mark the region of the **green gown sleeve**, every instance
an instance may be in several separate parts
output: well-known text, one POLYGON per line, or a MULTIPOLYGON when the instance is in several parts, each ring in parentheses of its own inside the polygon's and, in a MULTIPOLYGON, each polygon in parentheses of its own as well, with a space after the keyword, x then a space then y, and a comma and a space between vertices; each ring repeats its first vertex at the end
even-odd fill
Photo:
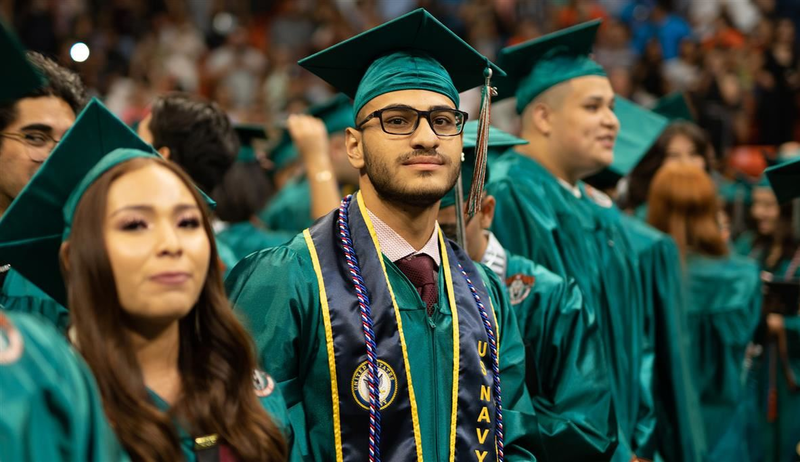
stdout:
POLYGON ((301 452, 300 443, 295 433, 286 403, 282 395, 280 387, 276 386, 272 393, 265 397, 260 397, 259 400, 262 406, 269 414, 275 423, 281 430, 286 441, 289 452, 288 462, 300 462, 304 459, 301 452))
MULTIPOLYGON (((559 275, 563 277, 567 275, 567 269, 557 252, 559 241, 557 233, 558 224, 550 218, 553 212, 546 213, 533 201, 527 197, 545 197, 541 191, 529 191, 516 184, 510 179, 503 179, 490 183, 487 187, 489 193, 496 198, 495 213, 491 229, 503 246, 512 253, 535 261, 559 275), (530 208, 530 214, 520 212, 526 208, 530 208), (530 219, 531 215, 535 215, 536 219, 530 219), (518 236, 527 236, 522 239, 518 236)), ((540 207, 546 207, 545 203, 540 207)))
POLYGON ((0 312, 10 322, 11 328, 0 328, 0 445, 0 461, 87 461, 108 462, 129 460, 106 419, 95 380, 84 362, 51 325, 25 313, 0 312), (22 348, 15 355, 14 348, 22 348))
POLYGON ((566 280, 527 259, 516 256, 508 256, 508 280, 516 284, 512 306, 521 330, 527 353, 527 385, 532 397, 547 454, 555 456, 555 460, 609 460, 617 447, 617 426, 604 351, 594 312, 585 306, 583 297, 574 280, 566 280))
POLYGON ((712 258, 688 254, 686 262, 688 283, 687 312, 687 321, 692 349, 692 376, 700 397, 700 407, 705 427, 709 460, 738 460, 739 455, 747 452, 744 421, 745 388, 742 380, 746 347, 752 337, 760 318, 761 304, 761 285, 758 267, 755 262, 736 256, 725 258, 712 258))
MULTIPOLYGON (((235 311, 253 337, 261 368, 272 376, 280 388, 287 407, 294 432, 295 445, 305 457, 309 457, 311 432, 307 428, 303 413, 304 397, 303 393, 305 373, 314 361, 309 358, 317 348, 320 320, 318 314, 319 298, 316 277, 306 262, 291 245, 304 245, 302 235, 297 237, 288 245, 265 250, 248 256, 237 265, 226 280, 226 288, 235 311)), ((319 406, 330 406, 330 393, 318 393, 319 406)), ((333 439, 327 432, 316 437, 333 439)), ((325 390, 325 384, 319 384, 320 391, 325 390)))
POLYGON ((644 291, 647 313, 646 329, 648 342, 655 352, 655 363, 653 369, 654 404, 656 415, 658 442, 657 449, 662 458, 667 461, 700 460, 706 449, 706 445, 702 417, 699 411, 698 393, 692 381, 689 359, 692 353, 687 332, 683 294, 684 289, 680 257, 676 246, 671 238, 632 217, 623 216, 623 224, 627 226, 633 247, 638 256, 644 291))
POLYGON ((489 293, 497 319, 499 348, 498 357, 500 369, 504 427, 505 457, 507 461, 537 461, 536 453, 543 460, 547 460, 532 402, 525 383, 526 368, 525 359, 525 349, 516 319, 508 301, 503 285, 493 272, 481 264, 475 264, 489 293))
POLYGON ((69 323, 69 313, 67 309, 58 303, 18 272, 11 268, 8 272, 4 283, 0 290, 0 303, 7 312, 19 312, 33 314, 52 323, 62 334, 66 334, 69 323))

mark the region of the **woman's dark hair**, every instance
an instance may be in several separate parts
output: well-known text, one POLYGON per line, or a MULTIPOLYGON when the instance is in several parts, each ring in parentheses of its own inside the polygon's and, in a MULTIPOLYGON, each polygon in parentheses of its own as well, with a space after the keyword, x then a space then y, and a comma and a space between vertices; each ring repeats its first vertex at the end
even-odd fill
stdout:
POLYGON ((656 173, 664 163, 669 145, 675 136, 684 136, 691 140, 697 152, 705 158, 707 171, 711 170, 712 164, 710 144, 704 132, 694 123, 679 121, 671 124, 665 129, 653 146, 638 164, 630 173, 627 193, 621 202, 622 208, 632 210, 647 202, 650 185, 656 173))
POLYGON ((264 207, 273 193, 273 188, 258 162, 236 162, 227 173, 222 182, 214 191, 212 197, 217 203, 215 214, 221 220, 231 223, 236 223, 248 221, 264 207))
POLYGON ((172 93, 158 98, 152 105, 152 116, 149 126, 155 148, 169 147, 170 151, 170 160, 180 165, 203 191, 210 194, 221 181, 226 172, 233 164, 239 149, 239 142, 230 120, 225 113, 216 103, 210 102, 199 97, 183 93, 172 93))
POLYGON ((729 252, 718 219, 719 206, 716 188, 710 176, 703 170, 693 164, 683 163, 669 163, 662 166, 654 177, 651 187, 647 221, 654 227, 672 236, 683 258, 690 251, 711 256, 725 256, 729 252))
POLYGON ((194 436, 217 434, 223 442, 233 450, 240 460, 263 461, 286 460, 286 444, 278 428, 261 406, 254 391, 253 376, 256 360, 248 334, 236 319, 228 302, 223 288, 221 269, 206 206, 188 177, 175 165, 160 159, 133 159, 109 170, 87 189, 75 212, 73 233, 61 256, 67 287, 69 305, 77 335, 76 344, 97 378, 107 415, 118 437, 133 460, 178 460, 182 458, 178 435, 173 423, 176 418, 194 436), (211 247, 211 262, 199 299, 188 315, 180 320, 179 369, 182 380, 182 394, 168 413, 160 411, 150 400, 139 365, 124 327, 126 318, 118 297, 113 273, 105 245, 104 228, 107 193, 114 182, 125 174, 154 164, 170 170, 188 187, 202 211, 204 228, 211 247))
POLYGON ((755 227, 756 235, 752 245, 752 256, 760 260, 764 268, 768 270, 775 268, 782 261, 788 261, 793 259, 798 249, 798 241, 793 227, 795 209, 794 211, 794 201, 780 205, 780 212, 774 232, 769 235, 765 235, 758 232, 758 227, 755 227))

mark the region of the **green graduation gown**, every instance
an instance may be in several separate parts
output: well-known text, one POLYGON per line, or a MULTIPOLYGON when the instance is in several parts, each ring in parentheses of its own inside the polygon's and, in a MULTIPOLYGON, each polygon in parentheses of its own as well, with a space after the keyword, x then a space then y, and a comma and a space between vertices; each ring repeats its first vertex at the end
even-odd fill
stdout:
POLYGON ((5 319, 0 326, 0 423, 0 461, 87 461, 108 462, 129 460, 106 419, 96 383, 88 368, 57 331, 48 323, 26 313, 0 312, 5 319))
MULTIPOLYGON (((259 402, 273 420, 273 421, 283 433, 288 447, 290 451, 290 456, 288 460, 292 462, 298 462, 303 460, 295 442, 295 437, 286 407, 286 404, 282 397, 279 387, 276 386, 272 392, 267 396, 259 397, 259 402)), ((180 445, 186 462, 197 462, 197 456, 195 449, 195 438, 182 426, 176 420, 175 424, 177 428, 180 441, 180 445)), ((148 390, 151 399, 158 409, 164 412, 168 412, 171 406, 152 390, 148 390)))
POLYGON ((773 267, 768 267, 766 264, 768 249, 755 245, 756 235, 753 231, 748 231, 741 234, 735 241, 733 245, 733 250, 739 255, 752 258, 758 262, 762 270, 770 272, 779 280, 800 278, 800 264, 795 264, 789 259, 780 259, 773 267))
POLYGON ((626 232, 620 224, 619 212, 607 197, 591 192, 591 198, 582 185, 580 199, 570 192, 551 174, 535 161, 510 150, 495 162, 488 190, 498 200, 492 230, 509 251, 537 262, 564 278, 574 277, 587 301, 587 305, 597 313, 598 323, 610 368, 611 386, 620 434, 618 448, 613 459, 627 462, 634 453, 641 457, 653 457, 655 424, 652 397, 652 376, 653 356, 648 344, 645 330, 647 313, 644 306, 638 263, 626 232))
MULTIPOLYGON (((299 235, 288 244, 249 255, 233 271, 225 283, 234 308, 254 338, 262 367, 270 372, 279 384, 289 407, 296 434, 305 440, 306 460, 335 461, 331 380, 319 288, 310 253, 303 235, 299 235)), ((425 460, 449 460, 452 400, 449 392, 453 387, 451 374, 444 372, 453 370, 453 319, 444 283, 443 271, 439 271, 439 303, 430 317, 416 289, 396 265, 383 256, 386 270, 399 310, 406 341, 414 347, 408 349, 408 362, 416 395, 422 451, 425 460)), ((535 461, 534 448, 540 448, 536 418, 525 384, 525 354, 516 321, 505 297, 502 284, 490 271, 478 266, 490 296, 497 318, 505 436, 505 458, 509 461, 535 461)), ((365 421, 364 432, 369 431, 365 421)))
POLYGON ((699 408, 699 397, 692 380, 689 359, 694 354, 689 345, 684 304, 684 287, 680 257, 677 247, 671 237, 642 222, 635 217, 623 214, 621 220, 627 231, 639 261, 647 310, 652 321, 647 324, 648 340, 655 350, 654 385, 654 402, 656 414, 659 455, 666 461, 700 461, 706 448, 703 423, 699 408))
MULTIPOLYGON (((755 454, 766 462, 784 462, 800 456, 800 417, 800 392, 791 392, 789 384, 782 370, 782 360, 777 350, 776 342, 770 340, 765 347, 761 356, 754 363, 755 386, 753 391, 755 404, 755 423, 758 427, 759 433, 755 440, 755 454), (775 405, 769 405, 770 393, 774 393, 775 405), (777 410, 775 417, 770 417, 770 408, 777 410)), ((800 278, 800 267, 796 268, 790 260, 784 258, 771 268, 765 265, 766 250, 754 247, 755 236, 754 232, 745 232, 737 239, 733 247, 738 254, 756 259, 762 271, 771 272, 777 280, 794 279, 800 278)), ((787 341, 788 365, 795 379, 800 381, 800 316, 788 316, 783 318, 787 341)))
POLYGON ((294 237, 294 233, 272 231, 256 226, 249 222, 242 222, 232 224, 216 235, 217 239, 225 243, 232 251, 237 261, 242 259, 251 253, 264 249, 274 247, 287 242, 294 237))
POLYGON ((314 221, 311 216, 311 199, 310 186, 307 178, 303 176, 290 181, 276 194, 265 208, 258 214, 259 218, 270 230, 279 231, 284 231, 294 234, 300 232, 311 225, 314 221))
POLYGON ((746 442, 747 402, 743 367, 746 348, 759 322, 761 301, 761 284, 757 265, 748 259, 736 256, 725 258, 712 258, 696 255, 688 255, 686 261, 687 295, 687 322, 691 348, 694 353, 690 357, 693 380, 700 397, 700 408, 703 418, 708 445, 708 460, 748 461, 749 454, 746 442))
POLYGON ((526 350, 527 369, 527 384, 539 422, 540 431, 547 455, 545 460, 608 460, 617 448, 617 425, 607 373, 607 365, 594 311, 586 308, 583 297, 574 280, 566 280, 530 260, 506 252, 507 264, 505 279, 512 308, 517 318, 526 350))
POLYGON ((67 309, 58 303, 18 272, 12 268, 7 272, 5 281, 0 289, 0 303, 6 311, 29 313, 34 314, 52 323, 62 334, 66 333, 69 323, 69 314, 67 309))

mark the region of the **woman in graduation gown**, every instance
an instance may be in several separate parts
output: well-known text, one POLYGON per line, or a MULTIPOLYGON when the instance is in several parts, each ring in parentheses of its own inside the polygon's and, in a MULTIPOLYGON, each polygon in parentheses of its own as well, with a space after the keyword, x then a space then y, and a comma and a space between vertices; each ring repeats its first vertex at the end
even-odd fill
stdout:
MULTIPOLYGON (((753 363, 755 415, 754 421, 758 428, 757 447, 754 453, 758 460, 773 462, 784 462, 800 456, 800 398, 800 319, 799 306, 792 315, 770 312, 766 312, 754 342, 761 347, 754 349, 753 363)), ((765 280, 778 282, 797 282, 800 277, 800 248, 792 227, 798 201, 781 203, 772 188, 781 180, 777 177, 768 182, 765 177, 752 191, 751 216, 755 224, 755 229, 744 233, 735 241, 734 248, 738 253, 749 256, 758 262, 765 280)), ((789 181, 796 184, 798 179, 789 177, 789 181)), ((765 305, 765 312, 771 308, 765 305)), ((793 168, 787 162, 786 167, 793 168)))
POLYGON ((643 158, 636 165, 630 173, 627 191, 620 204, 623 209, 644 221, 646 220, 649 188, 656 174, 662 165, 674 162, 690 163, 709 171, 712 165, 711 146, 704 131, 692 122, 682 120, 671 123, 661 134, 658 139, 643 158))
POLYGON ((800 278, 800 247, 792 229, 793 224, 794 206, 791 202, 781 205, 766 180, 762 180, 752 191, 752 204, 750 208, 750 215, 755 225, 753 230, 747 231, 738 237, 734 245, 735 251, 739 254, 755 259, 759 264, 762 270, 771 273, 773 279, 784 280, 800 278))
POLYGON ((0 225, 0 234, 19 236, 18 251, 13 264, 38 251, 38 272, 16 264, 32 281, 57 300, 67 300, 73 322, 72 338, 97 379, 105 411, 123 447, 134 460, 223 460, 286 461, 288 447, 277 421, 287 421, 285 405, 270 376, 256 369, 255 353, 244 328, 238 323, 226 299, 206 199, 179 168, 161 158, 99 103, 92 101, 20 197, 18 211, 7 214, 0 225))
POLYGON ((708 447, 709 460, 748 461, 748 450, 745 437, 746 408, 744 404, 746 395, 742 379, 746 347, 758 323, 761 304, 761 287, 758 267, 752 260, 730 255, 717 220, 717 197, 713 181, 701 168, 687 163, 670 163, 663 166, 656 175, 650 188, 648 219, 650 224, 674 238, 683 259, 686 282, 686 323, 690 342, 693 376, 699 395, 708 447))

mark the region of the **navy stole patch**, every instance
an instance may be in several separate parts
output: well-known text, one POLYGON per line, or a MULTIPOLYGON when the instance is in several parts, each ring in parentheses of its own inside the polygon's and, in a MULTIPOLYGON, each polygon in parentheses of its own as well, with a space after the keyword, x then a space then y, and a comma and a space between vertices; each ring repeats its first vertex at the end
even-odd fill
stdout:
MULTIPOLYGON (((334 358, 343 461, 368 460, 369 436, 369 398, 366 376, 367 354, 361 320, 361 312, 339 236, 338 210, 321 219, 308 230, 318 261, 327 301, 334 358)), ((382 262, 357 200, 352 200, 348 210, 351 237, 369 299, 377 348, 382 431, 380 445, 381 459, 385 461, 418 461, 417 420, 431 418, 426 415, 418 416, 409 381, 411 377, 398 324, 399 313, 395 310, 382 262)), ((461 249, 451 243, 447 247, 447 256, 450 261, 453 289, 458 321, 458 351, 454 351, 454 360, 458 358, 457 370, 441 372, 457 376, 449 396, 457 396, 457 408, 453 410, 455 434, 449 438, 450 454, 457 460, 493 461, 497 458, 494 437, 495 412, 492 388, 492 368, 485 328, 468 285, 457 268, 459 262, 472 280, 481 299, 489 307, 490 299, 473 263, 461 249)), ((497 335, 495 320, 493 316, 491 321, 497 335)))

